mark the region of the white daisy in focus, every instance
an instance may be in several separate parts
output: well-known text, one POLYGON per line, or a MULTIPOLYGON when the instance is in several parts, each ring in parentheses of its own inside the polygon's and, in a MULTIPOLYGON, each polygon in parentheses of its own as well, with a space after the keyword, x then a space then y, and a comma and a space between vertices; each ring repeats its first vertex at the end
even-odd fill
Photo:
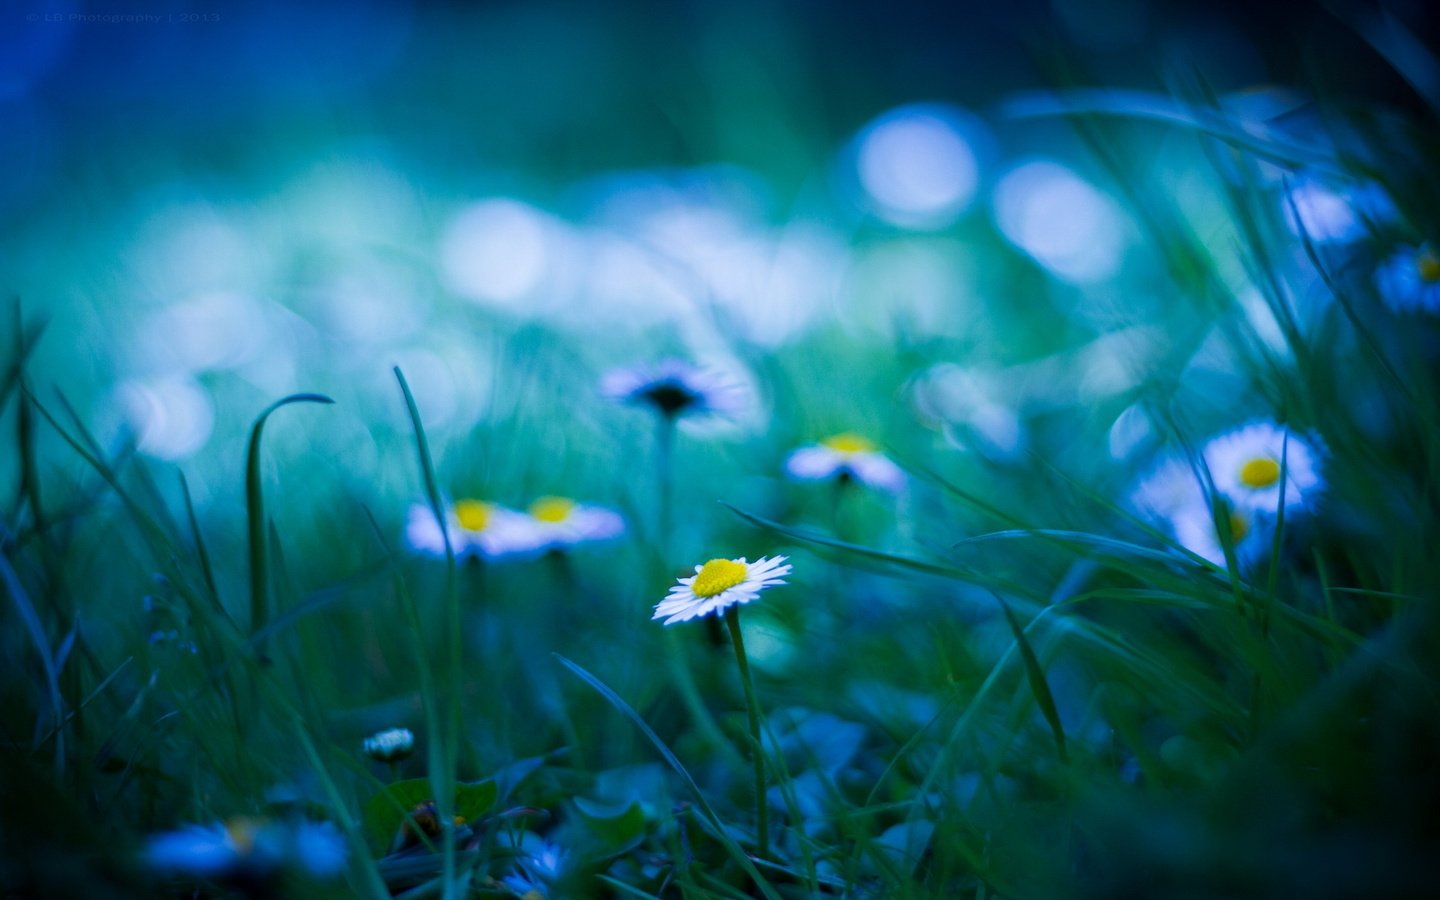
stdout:
POLYGON ((747 404, 745 390, 740 383, 715 370, 699 368, 677 359, 666 359, 657 363, 618 368, 609 371, 602 377, 601 392, 611 399, 635 405, 648 405, 665 417, 672 418, 693 415, 739 413, 747 404))
POLYGON ((1281 504, 1281 478, 1283 461, 1285 487, 1284 506, 1288 510, 1315 496, 1323 486, 1319 469, 1319 455, 1310 443, 1289 431, 1269 422, 1257 422, 1212 439, 1204 449, 1203 456, 1217 492, 1238 507, 1261 512, 1274 513, 1281 504))
MULTIPOLYGON (((1271 548, 1274 532, 1271 517, 1253 510, 1222 504, 1228 520, 1224 522, 1237 567, 1241 571, 1247 570, 1263 559, 1271 548)), ((1221 526, 1209 506, 1202 503, 1195 503, 1177 512, 1171 519, 1177 541, 1189 551, 1222 568, 1226 566, 1221 526)))
POLYGON ((695 576, 680 578, 664 600, 657 605, 652 619, 664 619, 663 625, 669 625, 714 613, 718 613, 733 605, 748 603, 756 599, 764 588, 785 583, 782 576, 789 574, 792 568, 789 564, 781 565, 788 557, 779 556, 772 558, 761 558, 751 564, 744 557, 736 560, 717 558, 695 567, 695 576))
POLYGON ((904 488, 905 476, 901 469, 887 457, 878 451, 873 443, 859 435, 844 433, 827 438, 817 444, 798 449, 790 454, 785 465, 787 473, 792 477, 803 480, 827 480, 834 479, 844 482, 852 479, 868 486, 897 494, 904 488))
POLYGON ((613 539, 623 534, 625 527, 623 518, 612 510, 602 507, 580 504, 570 499, 556 496, 545 496, 530 504, 527 511, 540 535, 544 548, 561 549, 580 543, 613 539))
POLYGON ((1415 312, 1440 313, 1440 255, 1432 245, 1420 247, 1409 246, 1400 248, 1377 267, 1374 278, 1377 289, 1383 301, 1396 313, 1415 312))
POLYGON ((413 751, 414 743, 414 735, 409 729, 399 728, 392 728, 377 733, 363 740, 363 749, 365 754, 376 761, 388 763, 396 762, 409 757, 413 751))
MULTIPOLYGON (((539 526, 530 516, 495 504, 473 499, 460 499, 447 508, 447 522, 451 545, 457 559, 469 556, 494 559, 510 555, 539 552, 545 542, 539 526)), ((428 504, 418 503, 410 507, 405 538, 412 549, 425 555, 444 556, 445 538, 428 504)))

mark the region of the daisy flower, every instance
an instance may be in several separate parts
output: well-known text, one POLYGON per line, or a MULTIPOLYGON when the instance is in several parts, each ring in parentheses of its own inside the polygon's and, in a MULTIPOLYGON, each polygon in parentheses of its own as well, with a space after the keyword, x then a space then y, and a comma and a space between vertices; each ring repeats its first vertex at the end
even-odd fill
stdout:
POLYGON ((648 405, 667 418, 715 413, 736 413, 745 407, 745 397, 742 385, 713 370, 698 368, 678 359, 666 359, 654 364, 617 368, 604 374, 601 385, 602 394, 614 400, 637 405, 648 405))
POLYGON ((800 480, 856 480, 868 486, 897 494, 903 489, 905 481, 904 474, 896 464, 876 449, 875 445, 863 437, 852 433, 843 433, 825 439, 819 443, 793 451, 787 459, 785 466, 789 475, 800 480))
POLYGON ((192 825, 150 837, 144 856, 148 868, 160 873, 206 879, 246 875, 253 877, 264 876, 281 867, 290 867, 304 871, 317 878, 332 878, 344 870, 347 850, 339 830, 330 822, 292 821, 270 821, 245 817, 236 817, 209 825, 192 825))
POLYGON ((695 575, 678 579, 678 584, 672 587, 667 597, 656 606, 653 619, 665 619, 663 624, 668 625, 719 612, 733 605, 752 602, 767 587, 785 583, 782 577, 790 572, 792 567, 784 562, 788 557, 778 556, 773 558, 761 558, 752 563, 743 558, 733 560, 717 558, 695 567, 695 575))
MULTIPOLYGON (((1272 517, 1252 509, 1223 504, 1228 515, 1229 538, 1238 570, 1247 570, 1263 559, 1271 546, 1274 534, 1272 517)), ((1177 541, 1188 550, 1220 567, 1226 567, 1224 548, 1219 525, 1210 507, 1203 502, 1192 504, 1176 512, 1170 520, 1177 541)))
POLYGON ((1130 494, 1131 505, 1149 516, 1169 520, 1179 511, 1196 505, 1205 506, 1204 490, 1193 469, 1182 459, 1171 456, 1155 466, 1148 475, 1137 484, 1130 494))
POLYGON ((581 504, 564 497, 546 496, 532 502, 527 510, 545 548, 562 549, 579 543, 612 539, 622 534, 625 529, 625 522, 618 513, 606 508, 581 504))
POLYGON ((391 728, 366 738, 363 742, 363 749, 366 755, 379 762, 392 763, 408 758, 414 750, 414 735, 409 729, 399 728, 391 728))
POLYGON ((1238 507, 1264 512, 1275 512, 1281 503, 1280 488, 1283 457, 1285 481, 1284 505, 1287 510, 1298 506, 1304 500, 1315 495, 1323 486, 1319 470, 1319 455, 1307 441, 1270 422, 1257 422, 1212 439, 1204 449, 1203 456, 1217 492, 1238 507))
POLYGON ((512 838, 512 845, 523 854, 516 860, 516 870, 500 880, 504 885, 522 898, 538 897, 543 898, 548 897, 553 886, 560 877, 569 855, 558 845, 545 840, 529 832, 525 832, 519 839, 512 838))
MULTIPOLYGON (((451 545, 457 558, 469 557, 496 558, 514 554, 537 552, 542 547, 543 539, 540 529, 530 516, 498 505, 473 499, 460 499, 447 508, 447 522, 451 545)), ((430 507, 425 504, 413 504, 409 511, 406 533, 407 542, 414 551, 429 555, 443 555, 445 551, 444 536, 430 507)))
POLYGON ((1351 242, 1366 235, 1367 223, 1383 223, 1395 220, 1396 211, 1393 203, 1383 189, 1374 183, 1365 183, 1342 188, 1332 187, 1311 176, 1302 176, 1282 199, 1284 217, 1290 229, 1296 236, 1305 235, 1316 244, 1338 244, 1351 242))
POLYGON ((1433 314, 1440 313, 1440 256, 1432 245, 1420 247, 1407 246, 1401 248, 1380 264, 1375 273, 1375 284, 1382 299, 1393 311, 1401 313, 1419 311, 1433 314))

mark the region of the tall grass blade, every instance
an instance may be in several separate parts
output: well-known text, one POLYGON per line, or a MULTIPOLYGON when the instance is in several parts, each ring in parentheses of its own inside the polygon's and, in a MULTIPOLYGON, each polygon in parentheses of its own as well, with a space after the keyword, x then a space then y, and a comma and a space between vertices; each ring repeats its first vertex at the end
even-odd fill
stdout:
POLYGON ((269 583, 267 529, 261 473, 261 439, 265 423, 271 414, 284 406, 297 403, 334 404, 333 400, 325 395, 313 393, 299 393, 284 397, 267 406, 254 421, 251 429, 247 451, 246 474, 246 497, 248 525, 250 579, 250 617, 248 625, 252 634, 264 627, 268 611, 269 583))
POLYGON ((992 592, 1003 613, 1021 655, 1032 694, 1051 730, 1061 762, 1068 762, 1066 739, 1055 702, 1042 667, 1025 630, 1004 598, 992 592))
MULTIPOLYGON (((445 634, 446 647, 446 715, 443 734, 434 736, 440 748, 438 766, 433 766, 430 774, 436 793, 436 803, 440 822, 450 823, 454 813, 454 784, 458 777, 457 768, 461 735, 461 712, 460 705, 462 672, 461 620, 456 579, 456 558, 451 539, 449 522, 443 505, 428 440, 416 401, 400 367, 395 365, 392 370, 401 389, 412 428, 427 500, 442 536, 446 561, 445 634)), ((446 900, 456 896, 461 884, 457 882, 455 837, 453 829, 447 826, 443 831, 443 894, 446 900)))
POLYGON ((555 658, 569 670, 599 693, 637 728, 655 747, 667 763, 682 779, 732 858, 750 875, 756 886, 768 899, 777 900, 779 896, 759 872, 748 856, 727 832, 722 821, 708 802, 703 792, 678 758, 635 710, 606 685, 578 664, 556 653, 555 658))

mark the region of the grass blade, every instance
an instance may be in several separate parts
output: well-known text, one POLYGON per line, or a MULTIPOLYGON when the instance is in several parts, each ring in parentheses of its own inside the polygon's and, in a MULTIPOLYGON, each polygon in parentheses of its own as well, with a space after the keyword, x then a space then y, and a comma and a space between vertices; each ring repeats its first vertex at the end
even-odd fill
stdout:
MULTIPOLYGON (((454 794, 461 734, 461 715, 460 704, 462 668, 461 621, 456 580, 456 559, 447 516, 444 509, 428 441, 417 404, 400 367, 395 365, 392 370, 401 389, 416 442, 416 450, 428 503, 442 535, 446 560, 446 639, 447 651, 446 682, 448 687, 443 734, 437 734, 432 746, 438 748, 438 753, 432 752, 431 780, 436 794, 436 803, 440 822, 451 822, 454 812, 454 794)), ((443 832, 443 896, 448 899, 456 896, 457 883, 455 837, 453 829, 447 827, 443 832)))
POLYGON ((272 413, 286 405, 304 402, 332 404, 333 400, 327 396, 313 393, 299 393, 284 397, 267 406, 253 422, 248 445, 246 471, 246 494, 248 525, 251 601, 249 627, 252 633, 263 627, 267 613, 269 589, 267 531, 264 512, 260 452, 262 432, 267 419, 272 413))
POLYGON ((599 693, 635 726, 653 744, 664 759, 681 778, 695 798, 697 804, 714 828, 717 836, 731 855, 751 877, 757 887, 768 899, 777 900, 779 896, 763 877, 742 849, 726 831, 721 820, 709 804, 700 788, 681 762, 661 739, 635 710, 606 685, 582 667, 557 653, 555 656, 559 662, 599 693))
POLYGON ((992 593, 1000 606, 1021 655, 1031 691, 1052 731, 1061 763, 1068 762, 1065 736, 1055 703, 1043 670, 1025 631, 1007 602, 999 594, 992 593))
POLYGON ((8 559, 0 554, 0 580, 3 580, 27 632, 40 658, 45 678, 45 685, 56 726, 56 747, 55 766, 57 775, 63 774, 65 754, 63 727, 65 719, 63 698, 59 687, 58 668, 43 625, 28 595, 8 559))

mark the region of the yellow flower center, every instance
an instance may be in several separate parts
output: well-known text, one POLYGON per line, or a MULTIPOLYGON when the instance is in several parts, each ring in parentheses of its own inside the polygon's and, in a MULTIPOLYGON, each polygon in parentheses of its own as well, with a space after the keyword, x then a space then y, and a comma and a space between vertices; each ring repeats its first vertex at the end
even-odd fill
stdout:
POLYGON ((258 827, 255 821, 246 817, 236 817, 225 822, 224 829, 227 840, 237 853, 243 856, 248 854, 254 849, 258 827))
POLYGON ((538 521, 549 523, 561 523, 568 519, 575 506, 574 502, 566 498, 555 496, 545 496, 534 501, 528 508, 529 514, 538 521))
POLYGON ((875 450, 875 445, 865 438, 853 433, 842 433, 823 440, 822 445, 828 448, 844 454, 853 454, 869 452, 875 450))
POLYGON ((1278 481, 1280 474, 1280 465, 1276 460, 1266 457, 1262 457, 1249 460, 1242 465, 1239 475, 1241 483, 1250 488, 1261 489, 1271 486, 1278 481))
POLYGON ((454 504, 454 514, 461 529, 468 531, 477 532, 483 531, 488 524, 491 513, 491 505, 477 500, 466 499, 458 501, 454 504))
POLYGON ((1419 253, 1416 258, 1416 268, 1421 280, 1427 283, 1433 283, 1440 282, 1440 255, 1430 248, 1426 248, 1419 253))
POLYGON ((709 598, 741 583, 748 575, 748 568, 745 564, 721 558, 709 560, 696 576, 690 590, 696 597, 709 598))
POLYGON ((1235 512, 1229 513, 1229 526, 1231 539, 1237 544, 1244 539, 1248 533, 1250 529, 1248 520, 1235 512))

